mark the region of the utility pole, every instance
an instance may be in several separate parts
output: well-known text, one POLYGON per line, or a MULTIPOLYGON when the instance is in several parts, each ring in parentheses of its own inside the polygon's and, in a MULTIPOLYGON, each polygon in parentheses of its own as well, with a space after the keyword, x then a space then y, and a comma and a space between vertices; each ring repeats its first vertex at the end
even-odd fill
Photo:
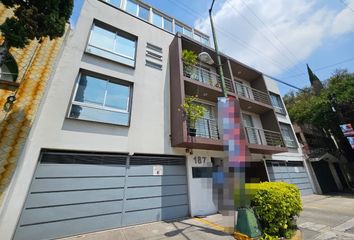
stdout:
MULTIPOLYGON (((241 135, 234 132, 235 128, 241 130, 241 125, 239 104, 237 104, 235 100, 228 98, 221 59, 219 52, 212 14, 212 10, 214 5, 215 0, 213 0, 209 10, 209 14, 217 62, 223 96, 222 98, 218 98, 218 112, 219 126, 222 126, 223 132, 223 142, 225 147, 227 147, 228 157, 227 168, 223 167, 224 176, 226 172, 228 173, 224 181, 229 184, 226 188, 231 188, 231 194, 227 195, 233 199, 226 199, 231 201, 233 204, 233 225, 230 230, 236 235, 240 236, 245 235, 249 237, 259 237, 261 233, 253 210, 246 206, 245 169, 246 156, 241 155, 241 152, 247 152, 240 148, 246 148, 246 146, 240 142, 241 135), (233 179, 230 187, 230 181, 225 180, 230 177, 233 179), (230 166, 235 170, 230 174, 230 166), (235 206, 235 194, 237 203, 235 206), (237 221, 236 218, 236 210, 237 212, 237 221)), ((229 207, 229 204, 225 205, 229 207)))
POLYGON ((211 6, 209 10, 209 14, 211 26, 213 38, 214 44, 215 52, 217 56, 217 62, 219 74, 220 75, 221 85, 222 91, 225 98, 227 97, 227 92, 225 84, 223 69, 222 67, 220 54, 219 53, 217 41, 216 34, 213 21, 212 15, 212 11, 215 0, 213 0, 211 6))

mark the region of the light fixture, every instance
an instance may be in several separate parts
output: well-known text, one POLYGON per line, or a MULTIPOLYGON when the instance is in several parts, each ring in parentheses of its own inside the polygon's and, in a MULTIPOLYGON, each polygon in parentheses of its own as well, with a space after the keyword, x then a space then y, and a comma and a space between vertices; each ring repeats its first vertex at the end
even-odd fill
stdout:
POLYGON ((4 105, 3 109, 5 112, 9 112, 11 109, 13 104, 16 100, 16 97, 13 95, 9 96, 8 96, 5 104, 4 105))
POLYGON ((210 55, 206 52, 201 52, 200 54, 199 52, 198 58, 201 62, 206 63, 210 65, 214 64, 214 62, 210 55))

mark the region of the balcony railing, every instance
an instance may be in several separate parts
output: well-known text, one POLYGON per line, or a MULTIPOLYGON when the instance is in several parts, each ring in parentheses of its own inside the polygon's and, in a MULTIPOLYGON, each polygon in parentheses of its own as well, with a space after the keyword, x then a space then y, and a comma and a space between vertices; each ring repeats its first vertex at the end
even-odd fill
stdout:
POLYGON ((245 127, 246 136, 247 136, 248 143, 253 144, 264 145, 271 146, 284 147, 284 144, 280 133, 268 130, 251 127, 245 127))
POLYGON ((237 94, 244 97, 260 102, 269 105, 271 105, 270 99, 268 94, 259 90, 252 88, 238 82, 234 82, 236 91, 237 94))
MULTIPOLYGON (((213 87, 221 88, 221 80, 219 74, 216 73, 205 69, 199 66, 193 65, 195 66, 188 65, 184 63, 183 66, 183 74, 184 76, 197 81, 213 87)), ((227 91, 232 92, 234 92, 233 83, 232 85, 232 80, 228 78, 224 78, 227 91)))
MULTIPOLYGON (((219 139, 219 133, 217 124, 217 120, 213 119, 203 118, 197 121, 195 125, 196 131, 196 136, 199 137, 214 139, 219 139)), ((190 125, 188 121, 188 123, 188 132, 190 125)))

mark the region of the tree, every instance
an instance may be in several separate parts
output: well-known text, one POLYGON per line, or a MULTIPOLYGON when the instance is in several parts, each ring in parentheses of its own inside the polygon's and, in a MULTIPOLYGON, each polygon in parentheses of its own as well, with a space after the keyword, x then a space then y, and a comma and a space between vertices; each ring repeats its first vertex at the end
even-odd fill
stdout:
POLYGON ((6 58, 11 47, 23 48, 28 44, 30 40, 38 39, 39 40, 43 37, 48 37, 52 39, 63 36, 65 30, 65 26, 71 15, 73 7, 73 0, 0 0, 7 8, 14 8, 14 15, 11 17, 6 19, 4 23, 0 26, 0 30, 4 40, 0 48, 0 67, 2 66, 6 58))
POLYGON ((354 73, 350 73, 346 70, 336 70, 332 76, 328 79, 317 96, 313 94, 311 88, 306 88, 302 91, 297 93, 293 92, 287 93, 284 97, 284 101, 288 110, 289 115, 292 121, 299 124, 308 123, 313 125, 319 128, 330 129, 332 132, 343 144, 339 144, 344 147, 348 145, 339 128, 340 120, 354 124, 354 73), (332 110, 329 98, 330 94, 335 94, 337 101, 337 109, 342 115, 343 119, 339 119, 338 114, 334 113, 332 110))

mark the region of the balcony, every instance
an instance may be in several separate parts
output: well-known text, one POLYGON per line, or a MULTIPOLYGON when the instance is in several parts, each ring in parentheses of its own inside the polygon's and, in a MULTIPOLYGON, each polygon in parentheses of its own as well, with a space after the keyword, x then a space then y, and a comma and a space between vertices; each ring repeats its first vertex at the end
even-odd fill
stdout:
MULTIPOLYGON (((196 137, 206 138, 219 140, 220 139, 219 134, 217 123, 217 120, 213 119, 204 118, 197 120, 196 124, 195 129, 196 127, 196 137)), ((189 127, 190 125, 188 122, 188 130, 189 132, 189 127)))
POLYGON ((248 143, 249 150, 253 153, 265 153, 272 154, 281 152, 285 152, 288 150, 285 146, 280 132, 278 132, 262 129, 251 127, 245 127, 245 132, 248 143))
MULTIPOLYGON (((220 75, 216 73, 199 66, 196 65, 192 66, 184 64, 183 65, 183 73, 184 77, 186 77, 192 80, 197 81, 210 87, 217 88, 221 90, 221 80, 220 75)), ((228 92, 230 92, 234 93, 233 87, 232 84, 232 80, 224 77, 226 88, 228 92)))
POLYGON ((271 106, 271 103, 268 94, 259 90, 252 88, 238 82, 234 82, 235 86, 236 92, 239 96, 242 96, 255 101, 266 104, 271 106))

